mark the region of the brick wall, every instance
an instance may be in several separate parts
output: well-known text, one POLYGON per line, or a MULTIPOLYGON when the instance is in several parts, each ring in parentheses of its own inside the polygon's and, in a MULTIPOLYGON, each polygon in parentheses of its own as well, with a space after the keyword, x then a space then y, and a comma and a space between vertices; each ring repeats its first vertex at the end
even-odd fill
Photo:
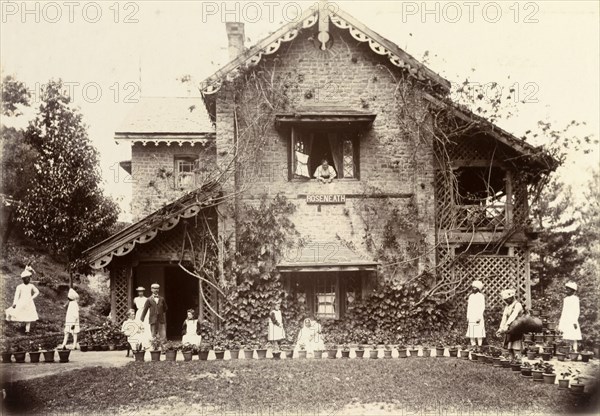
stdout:
MULTIPOLYGON (((203 145, 198 143, 193 146, 189 144, 172 144, 168 146, 163 143, 158 145, 150 144, 135 144, 132 148, 132 209, 133 222, 138 220, 158 209, 189 191, 175 188, 175 180, 174 176, 162 179, 157 176, 161 167, 166 172, 173 173, 175 168, 175 156, 198 156, 200 168, 204 166, 209 170, 214 170, 215 156, 215 145, 203 145), (154 182, 155 186, 150 186, 150 182, 154 182)), ((200 172, 197 182, 201 182, 202 174, 200 172)))

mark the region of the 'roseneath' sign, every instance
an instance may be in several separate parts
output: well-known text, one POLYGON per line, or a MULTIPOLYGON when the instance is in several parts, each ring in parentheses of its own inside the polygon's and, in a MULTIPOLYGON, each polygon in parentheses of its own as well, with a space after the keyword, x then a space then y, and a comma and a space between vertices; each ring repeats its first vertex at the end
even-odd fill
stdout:
POLYGON ((306 194, 306 200, 307 204, 346 204, 346 194, 306 194))

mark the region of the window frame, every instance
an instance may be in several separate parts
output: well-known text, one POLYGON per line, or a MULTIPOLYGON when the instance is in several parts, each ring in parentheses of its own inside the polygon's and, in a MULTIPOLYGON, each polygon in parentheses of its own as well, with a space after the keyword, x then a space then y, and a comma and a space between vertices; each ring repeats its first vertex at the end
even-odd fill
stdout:
POLYGON ((197 164, 199 160, 199 156, 192 154, 178 154, 174 156, 174 175, 175 187, 178 189, 193 189, 195 185, 196 181, 196 174, 197 164), (183 172, 180 172, 180 162, 184 161, 191 162, 192 166, 192 170, 189 175, 182 175, 183 172), (190 176, 192 179, 190 185, 182 186, 180 181, 183 176, 190 176))

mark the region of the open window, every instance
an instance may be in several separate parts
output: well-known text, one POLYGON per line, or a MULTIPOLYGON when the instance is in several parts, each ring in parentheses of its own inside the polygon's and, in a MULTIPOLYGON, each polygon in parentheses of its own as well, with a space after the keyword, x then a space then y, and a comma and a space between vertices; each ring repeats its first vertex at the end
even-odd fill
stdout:
POLYGON ((289 175, 290 179, 313 179, 315 171, 324 158, 334 168, 338 179, 359 179, 359 142, 357 134, 351 131, 341 130, 336 131, 293 127, 291 131, 291 147, 289 175))
POLYGON ((194 187, 195 183, 195 175, 197 164, 197 156, 175 156, 175 184, 177 188, 184 189, 190 189, 194 187))

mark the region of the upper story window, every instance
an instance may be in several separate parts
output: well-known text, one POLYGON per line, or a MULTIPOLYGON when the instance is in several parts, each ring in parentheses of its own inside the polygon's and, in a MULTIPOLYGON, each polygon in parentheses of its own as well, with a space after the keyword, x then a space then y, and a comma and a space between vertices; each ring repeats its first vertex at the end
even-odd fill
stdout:
POLYGON ((356 132, 341 130, 336 131, 293 127, 291 137, 291 151, 289 163, 289 179, 306 178, 315 179, 317 171, 323 160, 327 160, 330 167, 334 170, 336 179, 359 179, 359 141, 356 132))
POLYGON ((175 156, 175 183, 177 188, 184 189, 189 189, 194 187, 195 183, 195 173, 197 169, 198 160, 197 156, 175 156))

